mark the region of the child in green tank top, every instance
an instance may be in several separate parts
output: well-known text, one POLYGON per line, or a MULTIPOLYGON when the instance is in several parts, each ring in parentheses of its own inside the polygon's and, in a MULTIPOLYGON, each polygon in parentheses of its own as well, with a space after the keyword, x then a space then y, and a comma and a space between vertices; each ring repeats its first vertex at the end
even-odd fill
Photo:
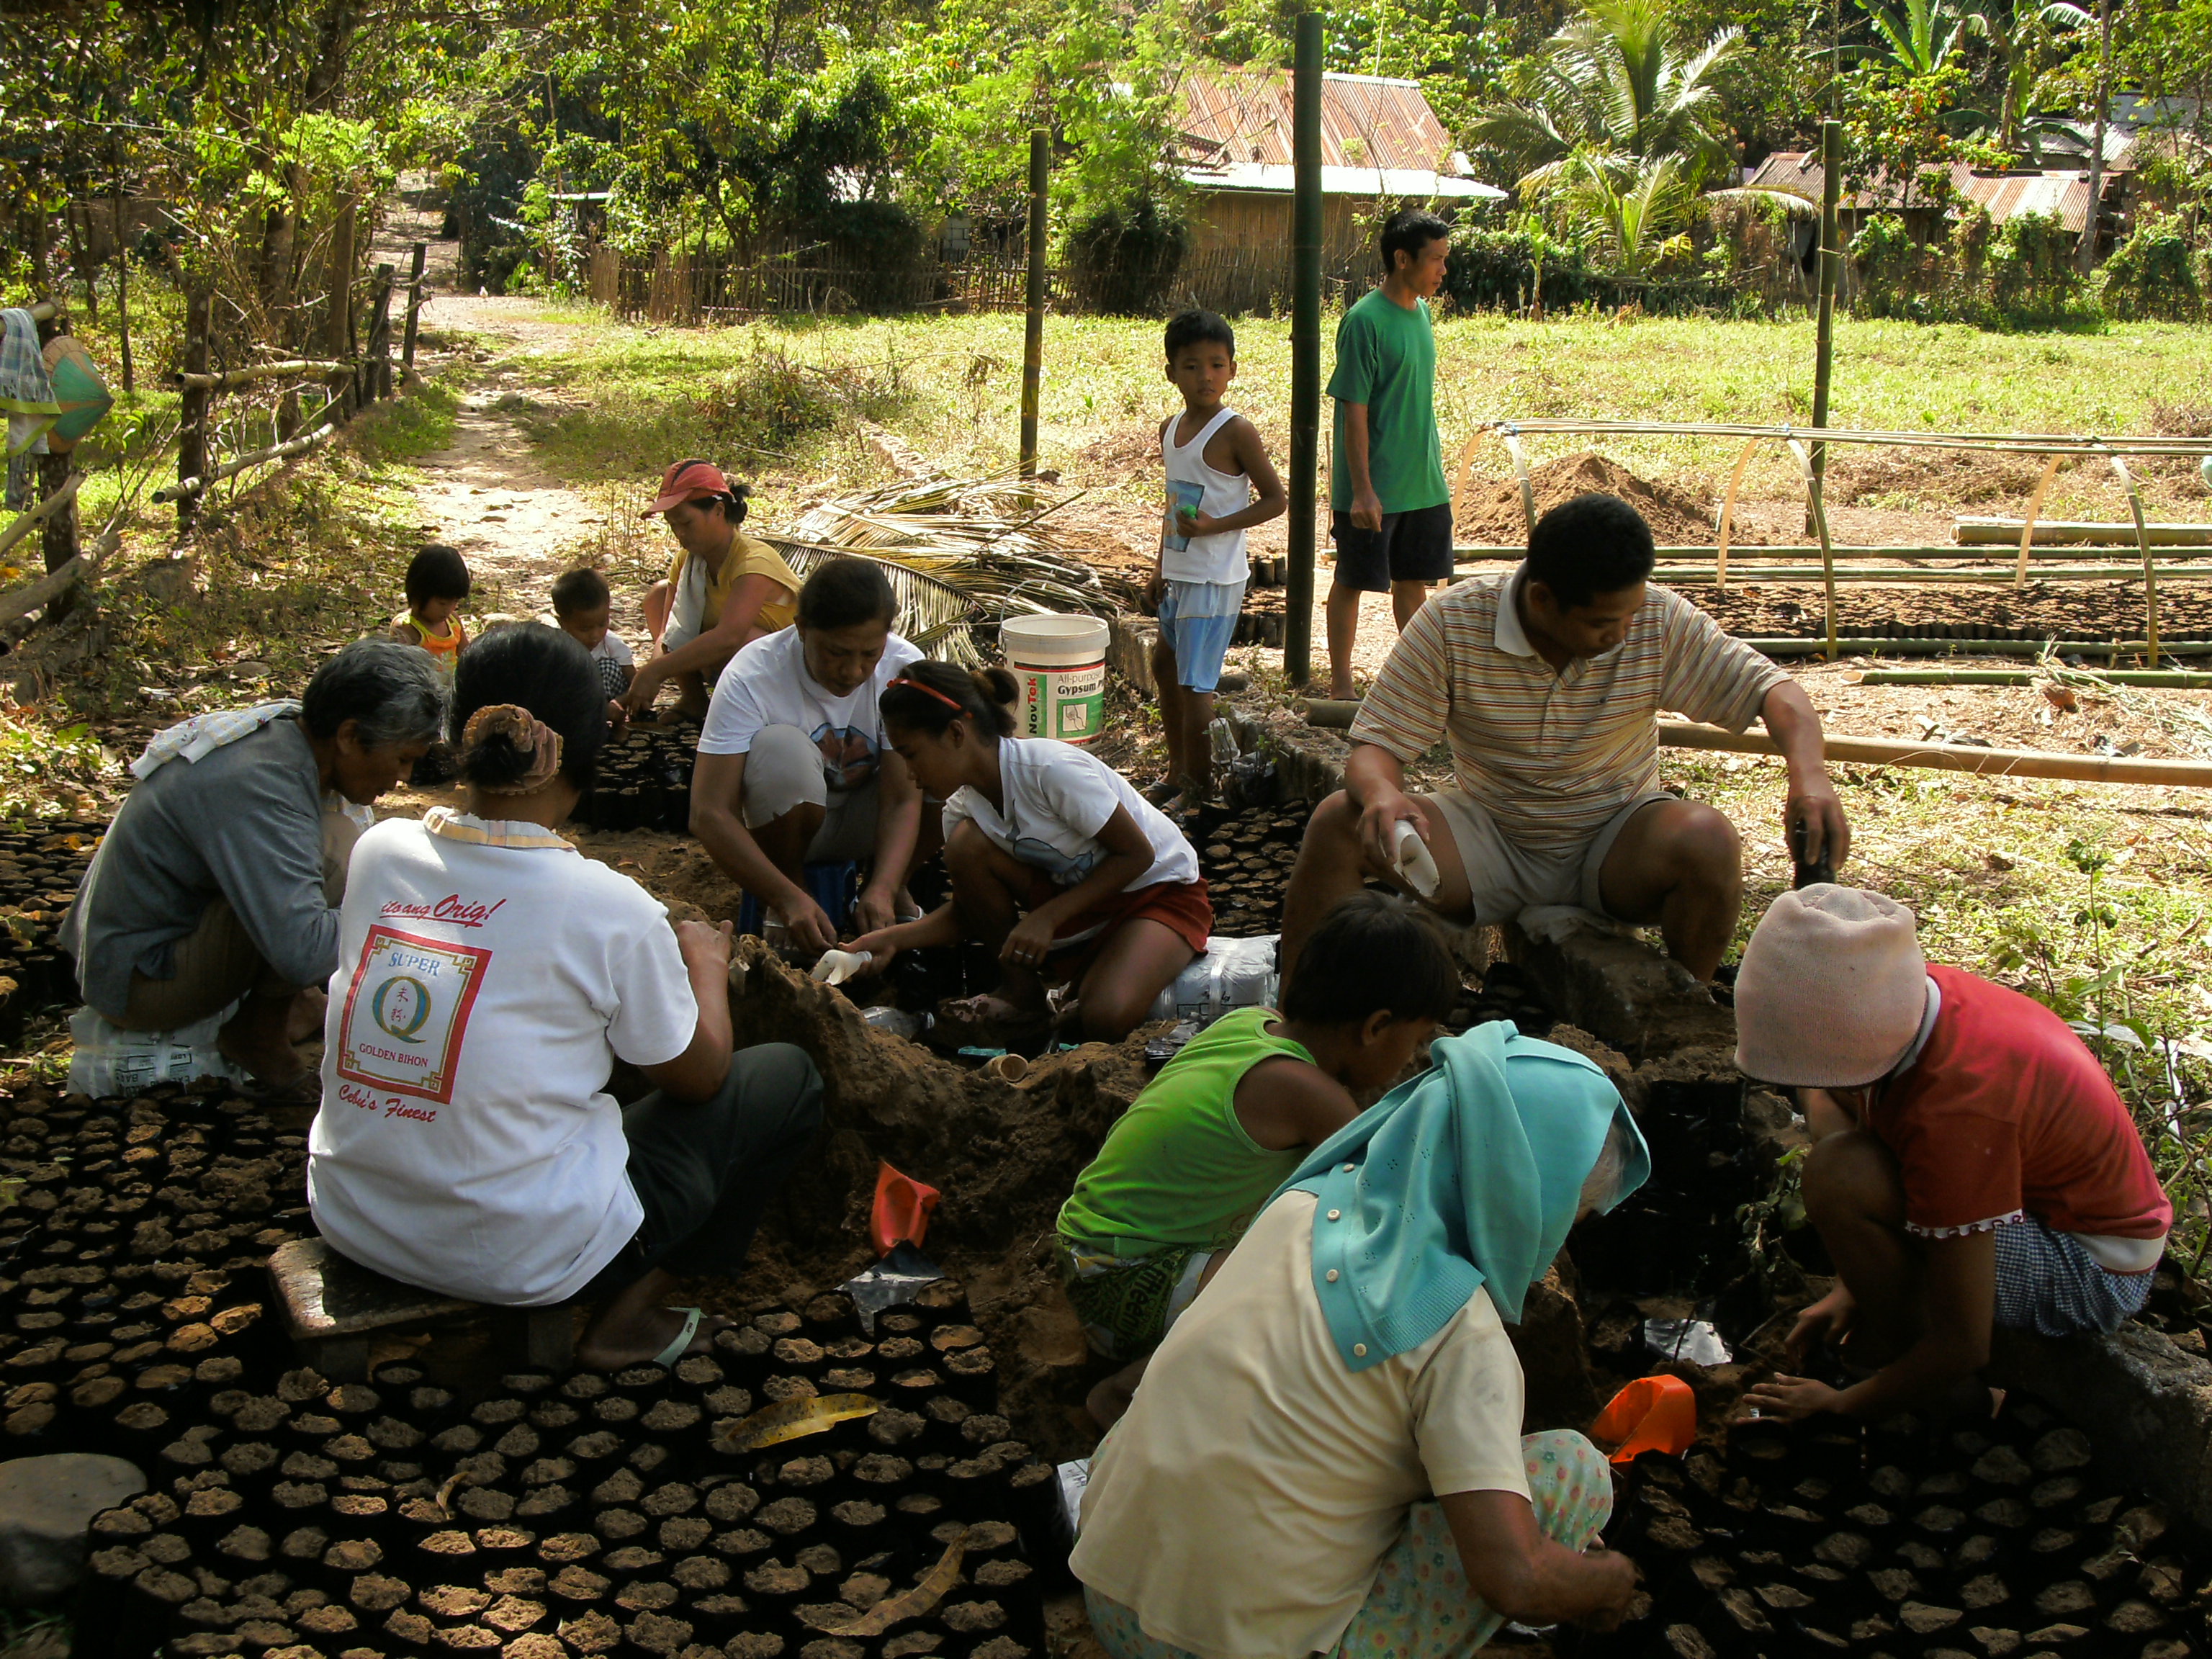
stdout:
POLYGON ((1441 938, 1414 907, 1394 896, 1364 891, 1340 902, 1315 931, 1283 995, 1283 1010, 1243 1009, 1224 1017, 1186 1044, 1115 1124, 1059 1214, 1057 1245, 1066 1288, 1094 1347, 1104 1357, 1139 1361, 1092 1392, 1091 1411, 1105 1425, 1122 1414, 1147 1355, 1307 1151, 1351 1121, 1369 1097, 1397 1078, 1458 998, 1458 976, 1441 938))

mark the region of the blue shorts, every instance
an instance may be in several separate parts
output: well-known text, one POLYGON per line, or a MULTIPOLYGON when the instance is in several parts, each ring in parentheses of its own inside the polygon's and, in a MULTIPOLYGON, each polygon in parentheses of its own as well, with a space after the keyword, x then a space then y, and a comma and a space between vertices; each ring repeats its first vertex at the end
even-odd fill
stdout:
POLYGON ((2119 1274, 2102 1267, 2074 1236, 2055 1231, 2030 1215, 1996 1227, 1995 1322, 2001 1327, 2036 1331, 2052 1337, 2110 1332, 2147 1304, 2153 1273, 2119 1274))
POLYGON ((1185 582, 1170 580, 1164 582, 1158 616, 1162 638, 1175 658, 1176 684, 1194 691, 1211 692, 1217 687, 1241 610, 1243 585, 1185 582))

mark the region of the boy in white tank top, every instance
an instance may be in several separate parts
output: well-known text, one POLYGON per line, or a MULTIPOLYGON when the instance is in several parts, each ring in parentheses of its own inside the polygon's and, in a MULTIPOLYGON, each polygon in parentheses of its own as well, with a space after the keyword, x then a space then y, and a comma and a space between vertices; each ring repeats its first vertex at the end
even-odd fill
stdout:
POLYGON ((1236 372, 1234 332, 1223 317, 1192 309, 1175 316, 1165 330, 1166 374, 1184 398, 1184 411, 1163 423, 1160 437, 1168 491, 1162 538, 1151 586, 1161 627, 1152 661, 1165 728, 1169 764, 1164 776, 1145 793, 1158 805, 1183 794, 1194 804, 1212 796, 1213 785, 1209 726, 1213 717, 1213 694, 1241 605, 1249 569, 1245 532, 1286 510, 1287 495, 1254 425, 1221 401, 1236 372))

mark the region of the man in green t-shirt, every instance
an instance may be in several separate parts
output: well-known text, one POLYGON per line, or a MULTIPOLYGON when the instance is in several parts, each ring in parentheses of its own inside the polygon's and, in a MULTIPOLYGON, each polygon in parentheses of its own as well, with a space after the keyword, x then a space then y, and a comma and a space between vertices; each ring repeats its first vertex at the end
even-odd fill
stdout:
POLYGON ((1355 696, 1352 667, 1361 592, 1390 592, 1400 630, 1425 601, 1431 584, 1453 574, 1451 515, 1433 403, 1436 353, 1428 301, 1442 287, 1449 250, 1449 227, 1430 213, 1409 210, 1392 216, 1380 238, 1384 280, 1348 310, 1336 332, 1336 367, 1327 390, 1335 402, 1332 464, 1332 537, 1337 546, 1336 571, 1326 606, 1332 697, 1355 696))

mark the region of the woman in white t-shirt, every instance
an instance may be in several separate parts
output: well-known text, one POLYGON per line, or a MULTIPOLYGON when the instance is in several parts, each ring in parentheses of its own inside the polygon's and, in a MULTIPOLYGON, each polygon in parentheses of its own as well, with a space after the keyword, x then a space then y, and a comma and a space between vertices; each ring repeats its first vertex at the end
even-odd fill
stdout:
POLYGON ((872 951, 879 965, 901 949, 977 940, 997 950, 1005 976, 998 992, 945 1007, 944 1018, 997 1025, 1010 1046, 1041 1039, 1047 1025, 1046 984, 1073 983, 1085 1038, 1117 1042, 1145 1018, 1158 995, 1206 946, 1213 914, 1194 852, 1179 829, 1111 768, 1081 749, 1056 740, 1012 738, 1018 684, 1003 668, 969 672, 944 662, 914 661, 886 689, 880 702, 889 742, 923 789, 944 800, 945 859, 953 892, 949 902, 928 916, 865 934, 850 948, 872 951))
MULTIPOLYGON (((844 916, 830 916, 807 888, 805 866, 854 860, 866 865, 853 919, 863 932, 889 925, 900 913, 900 896, 922 839, 921 796, 904 762, 886 745, 878 702, 888 681, 921 653, 891 630, 898 604, 881 567, 868 560, 845 558, 824 562, 801 585, 794 625, 747 645, 719 676, 701 733, 692 790, 690 828, 716 863, 789 927, 796 944, 817 954, 836 945, 844 916)), ((932 835, 919 855, 935 850, 932 835)))
POLYGON ((607 724, 604 691, 586 652, 567 634, 535 623, 506 628, 476 642, 458 671, 451 720, 469 807, 380 823, 357 842, 339 921, 338 967, 331 980, 321 1103, 310 1137, 309 1200, 319 1232, 349 1259, 411 1285, 495 1305, 542 1306, 586 1297, 604 1302, 578 1347, 580 1363, 596 1369, 673 1360, 712 1339, 697 1310, 663 1305, 680 1274, 735 1274, 768 1201, 820 1122, 820 1079, 801 1050, 777 1043, 732 1054, 727 925, 668 924, 665 908, 631 878, 582 855, 554 831, 590 785, 607 724), (657 1088, 625 1110, 605 1090, 616 1058, 637 1066, 657 1088))

